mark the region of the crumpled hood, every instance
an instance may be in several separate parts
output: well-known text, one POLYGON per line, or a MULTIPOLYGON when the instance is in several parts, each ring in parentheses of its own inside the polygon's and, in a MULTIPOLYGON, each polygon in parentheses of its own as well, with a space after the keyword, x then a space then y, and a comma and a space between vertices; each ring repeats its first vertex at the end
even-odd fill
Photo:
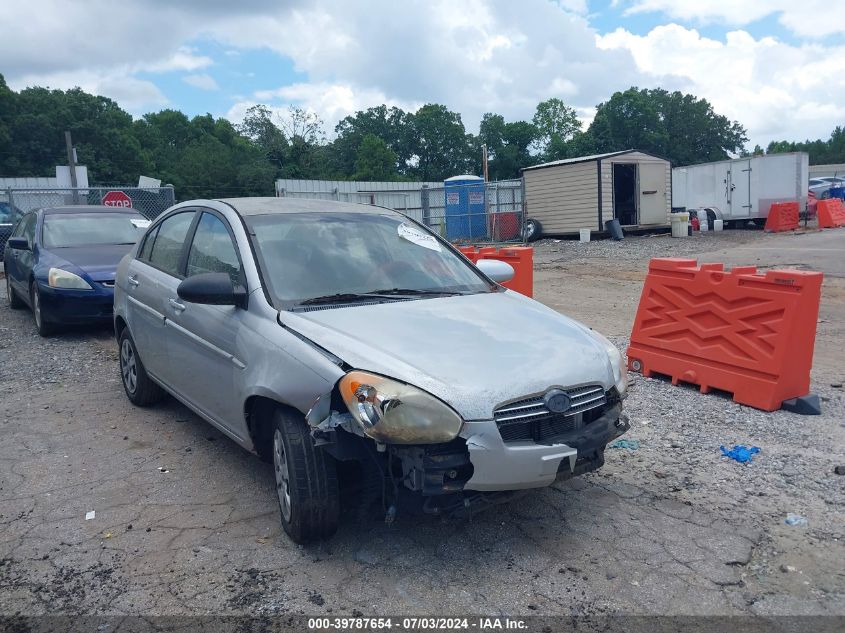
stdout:
POLYGON ((65 247, 48 249, 54 256, 62 258, 90 276, 95 281, 114 280, 118 264, 123 257, 132 250, 134 244, 119 244, 117 245, 102 245, 83 247, 65 247))
POLYGON ((356 368, 394 378, 426 390, 452 406, 466 420, 491 419, 493 410, 498 404, 557 386, 562 387, 598 382, 608 389, 613 385, 612 370, 605 349, 576 322, 524 296, 509 292, 414 300, 374 305, 342 307, 308 312, 282 312, 279 317, 284 325, 300 333, 356 368))

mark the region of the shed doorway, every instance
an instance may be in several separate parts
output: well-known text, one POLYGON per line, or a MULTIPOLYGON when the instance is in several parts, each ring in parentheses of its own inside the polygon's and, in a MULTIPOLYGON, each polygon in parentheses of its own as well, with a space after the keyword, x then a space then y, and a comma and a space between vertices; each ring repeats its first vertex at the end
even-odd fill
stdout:
POLYGON ((613 163, 613 214, 622 226, 632 226, 638 224, 637 202, 638 198, 638 175, 636 163, 613 163))

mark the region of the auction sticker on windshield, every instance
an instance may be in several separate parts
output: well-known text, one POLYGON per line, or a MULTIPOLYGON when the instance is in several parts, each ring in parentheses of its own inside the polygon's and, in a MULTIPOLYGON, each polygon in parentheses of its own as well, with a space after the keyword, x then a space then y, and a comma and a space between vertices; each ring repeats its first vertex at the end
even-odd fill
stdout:
POLYGON ((413 243, 428 249, 440 252, 441 250, 441 246, 434 237, 423 232, 413 227, 403 223, 398 226, 398 232, 399 236, 413 243))
POLYGON ((142 229, 148 228, 152 222, 150 220, 142 219, 136 219, 132 218, 130 221, 134 227, 142 229))

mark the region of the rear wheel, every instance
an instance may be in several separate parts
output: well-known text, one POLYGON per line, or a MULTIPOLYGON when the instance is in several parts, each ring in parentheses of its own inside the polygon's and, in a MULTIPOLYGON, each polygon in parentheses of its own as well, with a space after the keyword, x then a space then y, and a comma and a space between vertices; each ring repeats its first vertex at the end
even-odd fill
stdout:
POLYGON ((40 293, 34 280, 30 286, 30 301, 33 317, 38 333, 43 337, 51 336, 56 330, 56 325, 45 321, 42 310, 40 293))
POLYGON ((540 238, 542 231, 542 225, 535 219, 529 218, 525 220, 523 227, 523 239, 527 242, 533 242, 540 238))
POLYGON ((17 294, 12 287, 10 278, 7 274, 6 279, 6 289, 7 297, 9 304, 10 308, 15 309, 19 309, 24 307, 24 303, 17 294))
POLYGON ((125 392, 130 401, 136 406, 145 407, 156 403, 163 397, 164 393, 162 389, 150 379, 137 353, 134 341, 129 333, 128 328, 124 328, 119 339, 119 358, 121 377, 125 392))
POLYGON ((282 526, 293 542, 302 543, 331 537, 337 529, 340 509, 338 483, 336 464, 333 458, 315 445, 310 435, 308 427, 303 418, 282 409, 277 409, 274 414, 273 459, 282 526))

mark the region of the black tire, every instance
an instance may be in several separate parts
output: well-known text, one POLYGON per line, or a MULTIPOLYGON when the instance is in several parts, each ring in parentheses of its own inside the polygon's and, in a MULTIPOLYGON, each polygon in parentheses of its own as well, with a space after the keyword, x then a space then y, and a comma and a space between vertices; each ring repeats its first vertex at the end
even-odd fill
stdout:
POLYGON ((527 242, 533 242, 541 238, 542 232, 542 226, 540 222, 532 218, 528 218, 524 221, 523 230, 523 239, 527 242))
POLYGON ((127 397, 135 406, 146 407, 155 404, 163 398, 164 392, 161 387, 150 379, 142 363, 128 328, 124 328, 119 339, 119 345, 118 356, 121 379, 127 397))
POLYGON ((20 309, 24 307, 25 303, 12 288, 10 278, 6 275, 6 289, 8 302, 11 309, 20 309))
POLYGON ((55 333, 57 329, 56 325, 44 319, 41 308, 41 301, 40 294, 37 287, 37 283, 33 280, 30 285, 30 304, 34 321, 38 334, 43 337, 47 337, 55 333))
POLYGON ((272 450, 277 492, 283 529, 293 541, 300 544, 331 537, 337 530, 340 512, 339 490, 336 463, 332 457, 315 445, 305 420, 300 416, 280 408, 274 412, 273 423, 272 450))

